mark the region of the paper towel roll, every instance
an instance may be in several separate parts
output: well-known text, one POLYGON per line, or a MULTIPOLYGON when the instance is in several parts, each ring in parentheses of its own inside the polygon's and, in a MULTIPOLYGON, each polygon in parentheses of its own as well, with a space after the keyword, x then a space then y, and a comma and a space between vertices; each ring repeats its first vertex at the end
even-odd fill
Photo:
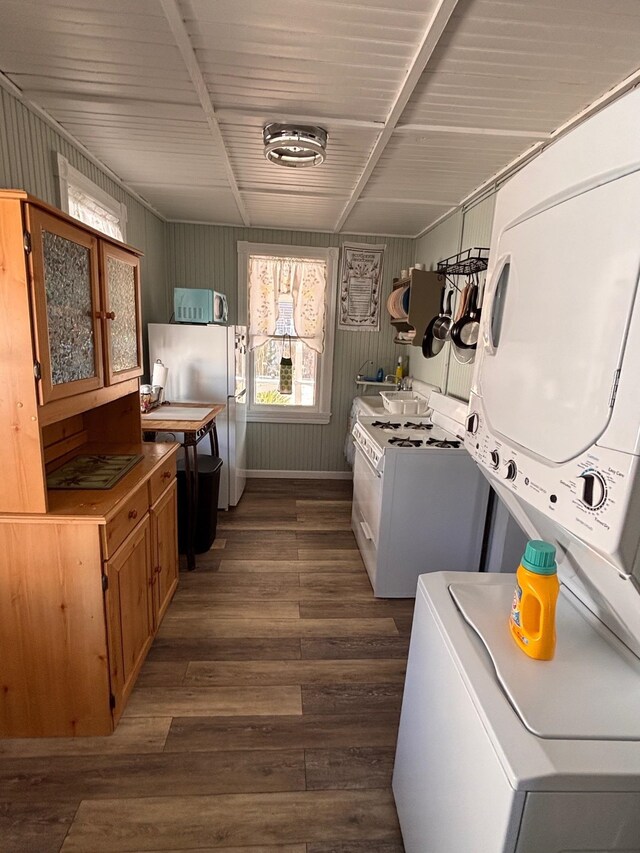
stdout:
POLYGON ((166 387, 168 368, 163 365, 159 358, 153 365, 152 378, 151 384, 155 386, 160 386, 164 389, 166 387))

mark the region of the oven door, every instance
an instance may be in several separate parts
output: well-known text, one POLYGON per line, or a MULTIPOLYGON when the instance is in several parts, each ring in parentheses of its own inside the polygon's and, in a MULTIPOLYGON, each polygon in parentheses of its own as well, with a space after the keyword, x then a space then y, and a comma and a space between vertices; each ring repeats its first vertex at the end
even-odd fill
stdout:
POLYGON ((374 469, 356 443, 356 450, 354 464, 354 486, 352 516, 352 525, 358 546, 374 590, 376 578, 383 486, 383 475, 374 469))

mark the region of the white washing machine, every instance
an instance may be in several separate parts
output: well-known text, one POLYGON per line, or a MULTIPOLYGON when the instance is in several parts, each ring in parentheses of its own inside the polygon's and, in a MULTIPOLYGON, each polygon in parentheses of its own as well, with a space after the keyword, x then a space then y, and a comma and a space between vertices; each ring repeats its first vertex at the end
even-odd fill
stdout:
POLYGON ((640 853, 640 661, 563 585, 557 615, 557 653, 551 663, 528 660, 513 642, 506 623, 514 591, 514 577, 498 574, 437 573, 419 578, 393 785, 406 853, 640 853))
POLYGON ((552 662, 532 661, 512 642, 507 625, 514 580, 504 575, 439 574, 420 577, 393 782, 406 853, 640 853, 640 393, 640 306, 638 298, 640 191, 640 90, 632 91, 557 142, 513 178, 498 194, 485 299, 465 439, 466 447, 521 526, 532 536, 556 545, 561 589, 557 614, 557 650, 552 662))

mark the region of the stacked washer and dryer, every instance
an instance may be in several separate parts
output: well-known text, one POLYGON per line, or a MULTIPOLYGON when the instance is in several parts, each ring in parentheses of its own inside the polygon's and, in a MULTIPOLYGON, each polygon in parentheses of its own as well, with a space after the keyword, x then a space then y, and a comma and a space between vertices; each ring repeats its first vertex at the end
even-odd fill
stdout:
POLYGON ((555 544, 561 588, 557 612, 557 649, 552 662, 532 661, 512 642, 507 625, 514 585, 513 576, 440 573, 420 576, 394 772, 393 785, 406 853, 640 853, 640 390, 640 297, 637 290, 640 271, 640 89, 620 98, 548 148, 498 192, 491 255, 465 441, 468 452, 529 536, 555 544))

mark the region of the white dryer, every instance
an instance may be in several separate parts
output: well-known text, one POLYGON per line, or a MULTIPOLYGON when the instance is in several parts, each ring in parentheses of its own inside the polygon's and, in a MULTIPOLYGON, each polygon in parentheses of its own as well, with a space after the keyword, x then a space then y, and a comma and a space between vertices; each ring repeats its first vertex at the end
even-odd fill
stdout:
POLYGON ((640 447, 640 308, 638 290, 640 267, 640 90, 629 93, 560 140, 520 172, 498 193, 487 288, 467 424, 466 447, 522 527, 534 538, 550 540, 557 548, 561 590, 557 615, 558 644, 552 662, 531 661, 512 643, 507 625, 513 582, 508 576, 432 575, 420 578, 393 782, 406 853, 640 853, 640 484, 638 474, 640 447))

